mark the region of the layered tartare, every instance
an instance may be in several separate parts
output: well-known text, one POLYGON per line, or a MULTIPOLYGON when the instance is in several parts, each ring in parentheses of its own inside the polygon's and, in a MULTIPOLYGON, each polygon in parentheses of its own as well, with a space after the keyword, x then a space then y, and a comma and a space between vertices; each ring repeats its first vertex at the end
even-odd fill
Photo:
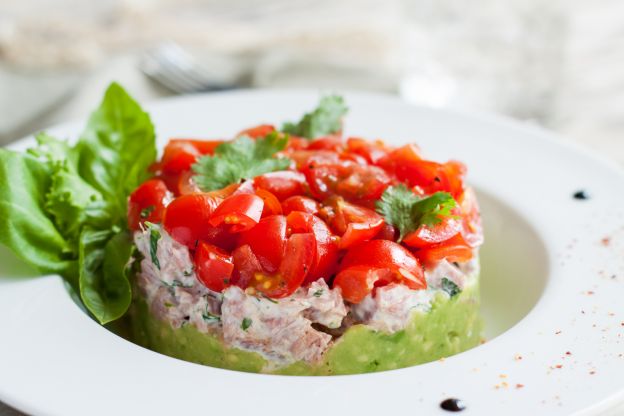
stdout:
POLYGON ((130 314, 135 340, 154 351, 206 365, 252 372, 309 375, 351 374, 399 368, 438 359, 471 348, 480 342, 478 249, 483 240, 479 210, 474 192, 465 182, 466 167, 458 161, 439 163, 426 159, 416 143, 392 147, 380 141, 342 135, 342 120, 347 110, 341 97, 329 96, 299 121, 278 127, 267 124, 247 129, 226 140, 171 139, 160 159, 149 168, 153 176, 136 188, 129 198, 128 221, 135 247, 131 262, 135 290, 130 314))

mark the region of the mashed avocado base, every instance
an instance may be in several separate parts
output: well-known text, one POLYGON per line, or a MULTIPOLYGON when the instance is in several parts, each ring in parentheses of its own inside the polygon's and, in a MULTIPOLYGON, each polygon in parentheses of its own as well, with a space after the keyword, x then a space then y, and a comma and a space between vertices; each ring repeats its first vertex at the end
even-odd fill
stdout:
POLYGON ((132 313, 133 336, 135 341, 145 347, 169 356, 209 366, 247 372, 293 375, 323 375, 368 373, 406 367, 432 361, 461 352, 480 344, 482 324, 479 314, 479 296, 478 283, 451 298, 441 293, 436 296, 428 313, 414 312, 406 329, 390 334, 376 331, 365 325, 359 324, 350 328, 327 350, 321 363, 315 365, 299 362, 280 368, 269 365, 268 361, 258 353, 227 347, 218 336, 199 332, 192 324, 175 329, 168 323, 152 317, 145 302, 135 301, 132 313))

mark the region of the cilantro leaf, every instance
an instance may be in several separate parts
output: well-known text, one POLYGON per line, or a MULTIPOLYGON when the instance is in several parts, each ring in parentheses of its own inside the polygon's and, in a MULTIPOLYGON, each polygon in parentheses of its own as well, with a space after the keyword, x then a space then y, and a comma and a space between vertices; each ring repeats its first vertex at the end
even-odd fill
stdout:
POLYGON ((450 194, 443 192, 437 192, 427 197, 420 197, 412 192, 403 185, 388 187, 383 194, 380 201, 376 204, 377 212, 384 216, 386 221, 396 227, 399 231, 399 242, 409 233, 417 230, 422 224, 431 227, 442 222, 443 218, 452 216, 451 211, 457 204, 450 194))
POLYGON ((451 298, 457 295, 461 292, 461 289, 451 280, 446 277, 443 277, 441 281, 441 289, 447 293, 451 298))
POLYGON ((342 118, 348 111, 343 98, 337 95, 330 95, 321 98, 320 102, 317 108, 310 112, 305 114, 301 120, 297 123, 287 122, 283 126, 281 131, 294 135, 311 139, 331 134, 336 133, 342 130, 342 118))
POLYGON ((197 185, 204 191, 210 191, 220 189, 230 184, 239 182, 243 179, 250 179, 256 176, 269 172, 287 169, 290 165, 290 159, 281 157, 274 157, 275 153, 284 149, 288 141, 288 136, 274 132, 265 137, 254 140, 246 136, 242 136, 230 142, 222 143, 216 148, 214 156, 203 156, 191 167, 195 173, 194 179, 197 185))

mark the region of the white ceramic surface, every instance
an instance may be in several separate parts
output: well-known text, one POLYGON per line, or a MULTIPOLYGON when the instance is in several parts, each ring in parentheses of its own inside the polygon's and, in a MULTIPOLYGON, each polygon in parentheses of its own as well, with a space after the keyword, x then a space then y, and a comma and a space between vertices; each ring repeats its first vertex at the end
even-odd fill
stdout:
MULTIPOLYGON (((28 413, 49 415, 174 414, 266 414, 277 415, 360 414, 448 414, 438 407, 440 400, 457 396, 468 405, 464 415, 590 415, 615 406, 624 396, 624 307, 624 196, 624 174, 616 168, 572 148, 540 130, 488 116, 463 114, 409 106, 392 97, 348 92, 346 97, 351 110, 346 122, 346 133, 393 142, 418 141, 426 155, 436 160, 460 159, 469 165, 469 180, 479 191, 485 220, 487 241, 482 256, 483 307, 488 343, 447 359, 410 368, 374 374, 312 378, 257 375, 210 368, 173 359, 131 344, 97 325, 72 302, 58 277, 24 278, 29 272, 4 249, 0 249, 0 399, 28 413), (587 189, 592 198, 582 202, 571 197, 578 189, 587 189)), ((245 91, 168 100, 149 106, 162 145, 168 137, 228 137, 247 126, 296 118, 317 103, 317 91, 245 91)), ((82 123, 73 123, 50 130, 63 137, 76 137, 82 123)), ((13 146, 22 149, 30 144, 27 139, 13 146)))

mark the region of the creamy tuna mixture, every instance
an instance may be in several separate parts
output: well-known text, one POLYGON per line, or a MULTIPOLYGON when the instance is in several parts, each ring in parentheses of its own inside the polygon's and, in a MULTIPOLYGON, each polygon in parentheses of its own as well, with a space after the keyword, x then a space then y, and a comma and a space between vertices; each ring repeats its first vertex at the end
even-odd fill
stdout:
POLYGON ((199 331, 220 336, 228 346, 259 353, 270 361, 282 365, 298 361, 317 362, 334 341, 331 334, 342 333, 350 325, 361 323, 380 331, 391 333, 404 329, 414 311, 428 312, 434 297, 440 293, 450 296, 442 289, 444 277, 462 290, 476 283, 478 272, 477 255, 469 262, 458 264, 442 261, 434 268, 425 272, 428 288, 424 290, 412 290, 402 284, 392 284, 378 288, 357 305, 345 303, 338 288, 330 289, 325 281, 321 279, 301 288, 286 298, 272 299, 247 293, 235 285, 221 293, 213 292, 197 280, 188 248, 175 241, 160 227, 152 225, 150 229, 135 232, 134 242, 142 256, 137 284, 155 317, 168 322, 176 329, 184 325, 194 325, 199 331), (156 242, 150 235, 160 236, 156 242))

